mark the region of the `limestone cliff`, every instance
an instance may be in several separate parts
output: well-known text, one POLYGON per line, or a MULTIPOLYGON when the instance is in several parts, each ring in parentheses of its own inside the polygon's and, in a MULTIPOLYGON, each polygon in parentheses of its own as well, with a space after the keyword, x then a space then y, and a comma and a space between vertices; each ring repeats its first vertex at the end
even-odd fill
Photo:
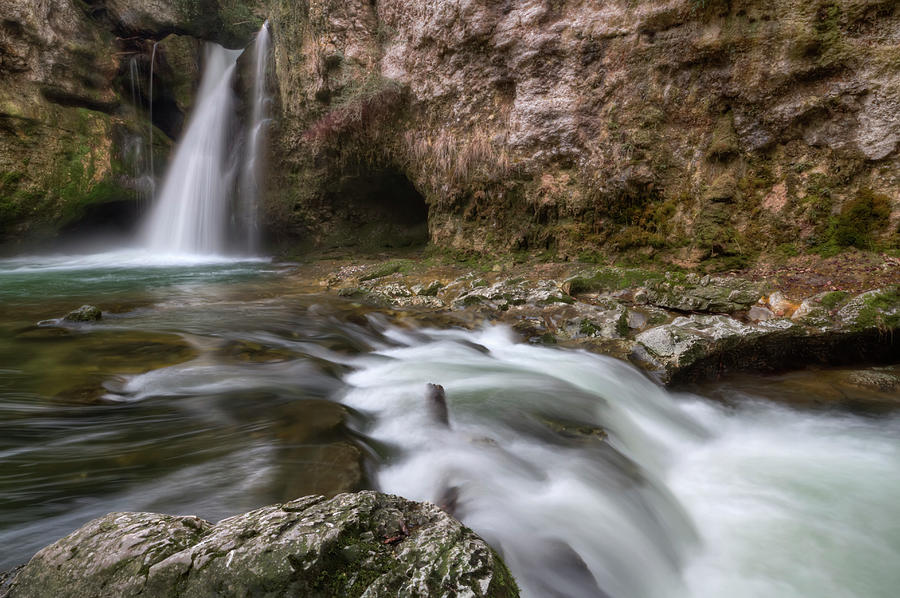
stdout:
POLYGON ((87 218, 133 218, 137 212, 135 199, 147 189, 147 182, 139 180, 155 156, 161 170, 173 137, 178 134, 198 78, 200 40, 211 40, 234 46, 245 45, 261 22, 253 0, 154 1, 114 0, 5 0, 0 8, 0 244, 21 244, 54 236, 61 228, 87 218), (149 88, 151 59, 155 70, 153 90, 149 88))
POLYGON ((761 251, 789 253, 834 252, 850 246, 871 249, 900 248, 900 157, 900 7, 890 0, 478 0, 270 0, 281 116, 273 156, 274 191, 267 206, 269 224, 287 237, 304 237, 322 245, 360 242, 367 232, 389 236, 394 243, 413 242, 427 210, 428 237, 436 243, 457 248, 550 250, 562 256, 629 251, 691 265, 705 259, 737 266, 761 251))

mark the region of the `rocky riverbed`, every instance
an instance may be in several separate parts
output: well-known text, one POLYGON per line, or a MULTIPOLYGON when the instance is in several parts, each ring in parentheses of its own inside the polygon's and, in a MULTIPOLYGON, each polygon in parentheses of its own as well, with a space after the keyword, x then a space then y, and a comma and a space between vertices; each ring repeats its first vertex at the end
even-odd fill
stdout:
POLYGON ((731 372, 779 372, 810 366, 824 366, 896 363, 900 357, 900 345, 893 334, 900 325, 900 268, 890 257, 868 278, 838 287, 824 279, 817 284, 797 284, 797 278, 788 275, 784 280, 754 277, 756 273, 716 275, 571 263, 517 263, 502 260, 470 267, 457 263, 423 260, 416 257, 375 262, 330 260, 314 262, 302 267, 298 276, 318 281, 319 287, 355 302, 446 320, 457 325, 474 325, 486 320, 510 325, 528 342, 580 348, 632 361, 664 384, 681 384, 713 379, 731 372), (865 290, 867 284, 879 285, 865 290))

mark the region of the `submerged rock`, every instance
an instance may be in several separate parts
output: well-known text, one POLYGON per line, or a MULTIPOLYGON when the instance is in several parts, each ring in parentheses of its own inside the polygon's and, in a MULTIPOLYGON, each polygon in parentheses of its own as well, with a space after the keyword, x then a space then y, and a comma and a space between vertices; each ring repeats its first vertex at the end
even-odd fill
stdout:
POLYGON ((177 517, 147 513, 112 513, 87 524, 75 532, 38 552, 18 573, 2 598, 101 596, 190 597, 257 596, 450 596, 518 597, 517 585, 498 556, 485 542, 433 504, 412 502, 399 497, 367 491, 340 495, 329 500, 317 495, 263 508, 213 524, 194 517, 177 517))
POLYGON ((62 318, 64 322, 88 322, 99 321, 102 317, 102 313, 100 309, 91 305, 83 305, 83 306, 70 312, 62 318))

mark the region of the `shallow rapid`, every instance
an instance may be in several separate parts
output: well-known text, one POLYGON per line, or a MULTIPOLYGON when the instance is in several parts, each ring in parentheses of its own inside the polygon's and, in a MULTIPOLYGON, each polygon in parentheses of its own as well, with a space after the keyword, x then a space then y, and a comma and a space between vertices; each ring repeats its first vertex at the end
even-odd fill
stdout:
POLYGON ((900 577, 900 419, 894 416, 866 417, 835 411, 794 410, 722 386, 729 404, 663 390, 627 364, 592 354, 520 343, 508 329, 488 326, 475 331, 429 327, 417 318, 379 312, 315 293, 285 265, 224 259, 161 259, 130 253, 0 261, 0 520, 0 571, 22 563, 37 550, 94 517, 115 510, 152 510, 214 519, 310 493, 330 493, 368 487, 443 504, 500 550, 527 596, 696 597, 894 597, 900 577), (97 303, 107 313, 98 324, 36 326, 84 303, 97 303), (425 399, 426 382, 445 386, 450 425, 431 418, 425 399))

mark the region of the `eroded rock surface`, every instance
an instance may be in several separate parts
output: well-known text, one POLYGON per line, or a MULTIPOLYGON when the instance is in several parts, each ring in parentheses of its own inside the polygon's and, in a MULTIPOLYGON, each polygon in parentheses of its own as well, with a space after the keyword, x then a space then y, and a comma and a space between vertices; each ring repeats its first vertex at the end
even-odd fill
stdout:
POLYGON ((18 573, 2 598, 27 598, 101 596, 191 597, 254 596, 435 596, 518 597, 517 586, 500 558, 484 541, 434 505, 369 491, 339 495, 329 500, 314 496, 260 509, 212 524, 193 517, 176 517, 146 513, 113 513, 92 522, 41 551, 18 573))
MULTIPOLYGON (((462 249, 548 249, 571 258, 590 251, 658 253, 683 265, 709 259, 738 263, 759 251, 805 252, 819 247, 897 246, 900 217, 898 162, 900 90, 900 10, 891 0, 791 0, 780 2, 708 0, 612 1, 465 0, 461 2, 327 0, 311 3, 273 2, 271 12, 282 123, 273 167, 279 182, 267 209, 272 226, 323 246, 361 244, 364 237, 402 228, 395 215, 415 204, 426 206, 431 241, 462 249), (380 193, 383 181, 411 182, 410 197, 380 193)), ((390 246, 397 235, 384 235, 376 241, 390 246)))

